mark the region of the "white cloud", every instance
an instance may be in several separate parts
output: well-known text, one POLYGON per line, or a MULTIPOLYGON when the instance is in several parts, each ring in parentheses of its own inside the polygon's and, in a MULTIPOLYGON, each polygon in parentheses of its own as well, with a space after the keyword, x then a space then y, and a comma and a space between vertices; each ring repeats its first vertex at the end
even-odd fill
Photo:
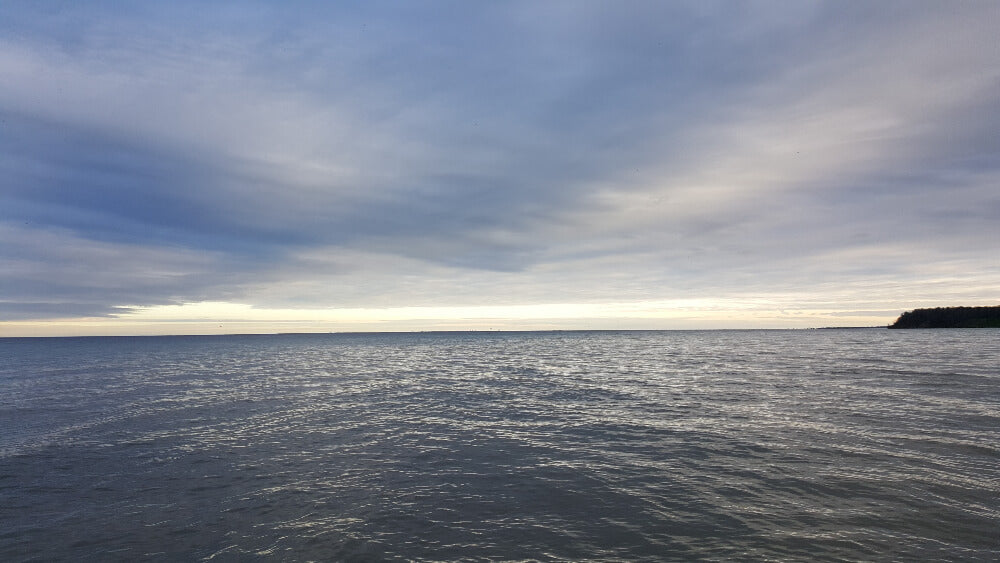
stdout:
MULTIPOLYGON (((184 8, 118 15, 71 9, 66 30, 38 25, 0 39, 0 109, 24 139, 0 143, 0 217, 6 237, 2 274, 11 289, 5 301, 21 318, 34 303, 43 317, 62 304, 75 314, 109 314, 116 307, 209 302, 244 303, 245 322, 365 323, 382 322, 404 327, 497 319, 563 326, 620 318, 692 326, 675 312, 722 326, 820 323, 835 311, 882 311, 940 299, 995 300, 1000 278, 996 263, 1000 205, 996 136, 1000 58, 988 4, 848 6, 816 3, 756 5, 736 17, 732 5, 636 5, 629 11, 601 3, 470 7, 455 14, 428 13, 419 29, 396 13, 344 13, 303 19, 276 6, 218 14, 209 9, 193 28, 179 25, 184 8), (291 311, 318 311, 301 320, 291 311)), ((122 318, 87 323, 159 323, 181 319, 122 318)))

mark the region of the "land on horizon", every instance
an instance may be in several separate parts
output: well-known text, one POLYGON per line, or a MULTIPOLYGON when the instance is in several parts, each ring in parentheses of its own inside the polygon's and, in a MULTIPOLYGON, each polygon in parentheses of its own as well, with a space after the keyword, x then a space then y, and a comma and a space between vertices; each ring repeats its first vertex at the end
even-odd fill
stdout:
POLYGON ((945 307, 917 309, 905 312, 888 328, 895 329, 940 328, 1000 328, 1000 306, 986 306, 964 307, 945 307))

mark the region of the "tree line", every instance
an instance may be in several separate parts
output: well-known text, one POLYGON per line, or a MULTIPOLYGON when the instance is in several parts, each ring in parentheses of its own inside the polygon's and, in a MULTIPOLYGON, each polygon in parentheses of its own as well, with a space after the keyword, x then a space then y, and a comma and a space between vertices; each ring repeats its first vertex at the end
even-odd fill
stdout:
POLYGON ((903 313, 889 328, 979 328, 1000 327, 1000 306, 984 306, 980 307, 945 307, 917 309, 903 313))

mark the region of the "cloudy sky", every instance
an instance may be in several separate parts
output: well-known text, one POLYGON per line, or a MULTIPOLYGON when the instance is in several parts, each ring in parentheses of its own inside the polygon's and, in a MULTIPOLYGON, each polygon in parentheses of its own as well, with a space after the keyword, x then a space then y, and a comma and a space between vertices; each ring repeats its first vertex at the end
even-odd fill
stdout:
POLYGON ((675 328, 851 326, 884 324, 914 306, 1000 304, 1000 5, 996 2, 573 2, 240 2, 236 3, 6 2, 0 5, 0 335, 531 328, 675 328))

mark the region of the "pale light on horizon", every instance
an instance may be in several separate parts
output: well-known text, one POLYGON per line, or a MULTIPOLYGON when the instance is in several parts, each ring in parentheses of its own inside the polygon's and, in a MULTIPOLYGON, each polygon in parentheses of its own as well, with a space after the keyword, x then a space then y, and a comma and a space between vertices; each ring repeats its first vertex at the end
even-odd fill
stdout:
POLYGON ((204 302, 136 308, 116 316, 103 318, 55 319, 42 323, 21 321, 0 322, 0 336, 150 335, 303 332, 379 332, 441 330, 568 330, 808 328, 831 326, 875 326, 888 324, 895 317, 883 311, 862 311, 846 314, 831 309, 779 309, 777 304, 766 299, 738 300, 679 299, 642 302, 542 304, 501 306, 286 309, 261 308, 242 303, 204 302))

